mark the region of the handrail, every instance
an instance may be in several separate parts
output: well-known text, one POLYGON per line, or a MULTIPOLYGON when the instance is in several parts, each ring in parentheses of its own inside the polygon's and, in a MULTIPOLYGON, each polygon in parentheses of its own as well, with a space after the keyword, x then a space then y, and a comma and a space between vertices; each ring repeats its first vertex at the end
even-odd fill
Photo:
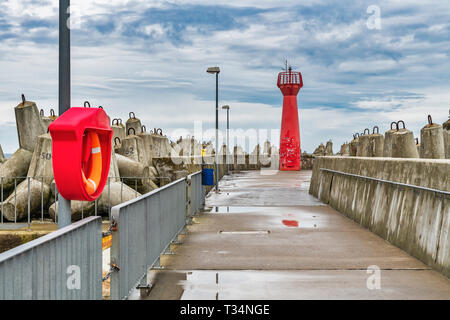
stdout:
POLYGON ((369 180, 385 183, 394 185, 406 187, 437 193, 439 194, 450 195, 450 192, 431 188, 423 187, 415 185, 408 184, 397 182, 381 179, 364 176, 360 175, 347 173, 339 171, 324 168, 320 168, 321 172, 322 171, 339 174, 341 175, 364 179, 369 180))

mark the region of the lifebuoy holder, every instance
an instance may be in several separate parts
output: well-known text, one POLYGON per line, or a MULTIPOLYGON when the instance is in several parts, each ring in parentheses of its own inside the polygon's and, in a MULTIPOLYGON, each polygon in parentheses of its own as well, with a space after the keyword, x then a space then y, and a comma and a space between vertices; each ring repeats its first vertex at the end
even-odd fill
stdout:
POLYGON ((113 132, 110 125, 110 121, 104 110, 99 108, 70 108, 50 125, 49 129, 53 142, 53 168, 56 185, 59 193, 67 200, 94 201, 100 196, 106 184, 109 172, 111 156, 111 143, 113 132))

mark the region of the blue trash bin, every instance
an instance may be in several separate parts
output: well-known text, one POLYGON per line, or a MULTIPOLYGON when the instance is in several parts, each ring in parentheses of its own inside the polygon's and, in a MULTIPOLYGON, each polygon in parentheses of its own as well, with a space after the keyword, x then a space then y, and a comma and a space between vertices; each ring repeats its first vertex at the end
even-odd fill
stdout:
POLYGON ((205 168, 202 173, 203 183, 204 186, 214 186, 214 169, 209 169, 205 168))

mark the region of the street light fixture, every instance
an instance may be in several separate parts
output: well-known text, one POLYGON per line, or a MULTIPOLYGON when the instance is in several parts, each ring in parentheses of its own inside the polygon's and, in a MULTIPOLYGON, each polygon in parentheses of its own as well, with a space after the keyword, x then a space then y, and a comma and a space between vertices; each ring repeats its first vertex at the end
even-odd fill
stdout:
POLYGON ((214 74, 216 75, 216 146, 215 153, 216 173, 216 193, 218 193, 218 183, 219 177, 218 179, 219 174, 218 155, 218 76, 220 72, 220 68, 218 67, 211 67, 207 69, 207 73, 214 74))
POLYGON ((229 105, 226 105, 222 106, 222 109, 227 110, 227 138, 226 153, 226 157, 227 171, 228 176, 229 174, 229 162, 228 157, 229 139, 229 117, 230 107, 229 105))

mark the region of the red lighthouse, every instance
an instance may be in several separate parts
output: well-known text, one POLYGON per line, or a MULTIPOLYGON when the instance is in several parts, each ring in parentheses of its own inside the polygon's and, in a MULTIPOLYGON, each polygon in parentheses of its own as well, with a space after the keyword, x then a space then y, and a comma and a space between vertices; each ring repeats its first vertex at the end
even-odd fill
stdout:
POLYGON ((288 67, 285 72, 278 73, 278 86, 282 92, 284 97, 283 102, 282 120, 280 142, 280 171, 297 171, 301 169, 301 153, 300 140, 297 95, 303 85, 302 77, 300 72, 292 71, 292 67, 288 67))

